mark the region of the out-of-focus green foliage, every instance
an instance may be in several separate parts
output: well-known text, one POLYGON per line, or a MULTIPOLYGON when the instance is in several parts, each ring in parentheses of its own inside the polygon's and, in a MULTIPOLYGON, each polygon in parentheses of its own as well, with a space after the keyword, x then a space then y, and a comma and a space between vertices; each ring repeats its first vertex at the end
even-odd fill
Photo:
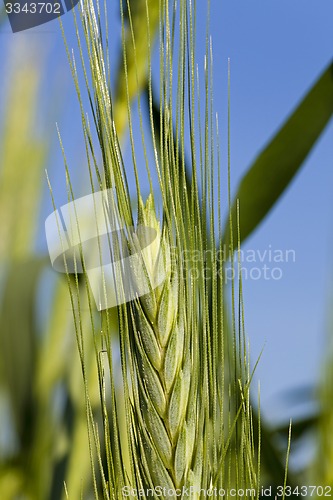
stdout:
POLYGON ((15 451, 11 459, 14 463, 14 467, 8 467, 5 451, 0 458, 6 462, 0 468, 0 491, 4 499, 14 498, 14 494, 19 492, 25 482, 25 471, 16 462, 16 458, 28 452, 32 435, 31 431, 35 415, 33 401, 33 382, 36 363, 37 343, 35 316, 36 300, 36 289, 44 261, 33 258, 33 248, 42 192, 43 174, 48 147, 48 138, 37 138, 33 127, 36 117, 36 110, 41 73, 40 68, 42 61, 30 60, 22 45, 15 44, 16 51, 15 55, 16 63, 12 70, 6 103, 6 108, 2 123, 0 179, 0 261, 2 276, 2 288, 0 308, 0 336, 1 350, 0 385, 3 398, 3 405, 11 415, 10 429, 4 429, 2 433, 15 435, 15 451))
POLYGON ((23 58, 18 58, 10 84, 6 101, 6 110, 3 116, 1 144, 0 197, 0 211, 1 215, 0 236, 0 256, 1 260, 8 258, 14 259, 26 257, 32 253, 32 249, 34 244, 43 182, 43 169, 46 159, 48 147, 48 137, 37 138, 34 132, 38 99, 39 81, 42 75, 40 68, 41 62, 31 57, 23 58))
POLYGON ((32 382, 35 359, 36 326, 34 322, 35 294, 39 276, 44 262, 32 259, 41 195, 43 172, 48 146, 44 138, 38 140, 31 126, 35 119, 39 82, 41 74, 38 70, 38 61, 24 61, 23 54, 15 69, 8 92, 7 104, 3 124, 3 131, 1 139, 0 202, 0 259, 4 281, 0 314, 2 355, 1 372, 1 382, 8 388, 11 401, 12 414, 20 440, 25 440, 24 426, 29 424, 28 412, 32 410, 31 405, 32 382))
MULTIPOLYGON (((87 443, 87 436, 83 429, 85 421, 85 409, 78 405, 80 398, 80 384, 69 382, 80 370, 75 344, 71 339, 72 328, 67 288, 60 278, 57 283, 50 308, 50 316, 42 332, 39 319, 38 289, 49 258, 36 256, 34 248, 45 177, 44 170, 47 166, 50 137, 44 133, 38 136, 37 115, 41 79, 44 71, 45 58, 36 56, 32 46, 17 42, 8 56, 13 58, 12 73, 4 86, 7 90, 5 111, 2 118, 0 181, 0 255, 1 277, 0 312, 0 372, 1 416, 8 415, 8 419, 3 421, 0 455, 0 499, 11 500, 18 497, 32 499, 59 498, 64 494, 63 479, 67 479, 75 497, 80 495, 82 475, 88 478, 84 471, 90 470, 90 462, 87 455, 78 451, 87 443), (63 414, 55 409, 57 391, 73 408, 63 414), (74 455, 76 467, 61 468, 60 464, 73 461, 74 455), (71 420, 79 423, 72 435, 69 422, 71 420), (75 440, 77 446, 71 446, 71 439, 75 440)), ((51 297, 52 279, 47 290, 51 297)))

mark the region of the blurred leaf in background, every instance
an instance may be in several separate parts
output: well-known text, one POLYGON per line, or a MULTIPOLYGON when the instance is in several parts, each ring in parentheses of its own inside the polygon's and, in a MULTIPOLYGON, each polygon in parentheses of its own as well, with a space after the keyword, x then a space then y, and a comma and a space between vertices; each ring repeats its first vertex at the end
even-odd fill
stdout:
MULTIPOLYGON (((13 458, 17 452, 28 449, 30 440, 33 416, 33 382, 36 359, 36 327, 35 323, 36 289, 43 262, 33 256, 37 225, 42 193, 43 175, 48 149, 48 138, 38 138, 34 132, 38 95, 42 75, 41 68, 43 60, 29 57, 29 47, 18 42, 14 44, 8 58, 11 62, 11 70, 7 73, 7 82, 6 108, 2 117, 0 181, 0 255, 1 277, 0 328, 1 355, 0 377, 2 400, 2 414, 6 411, 9 417, 5 425, 12 428, 2 429, 2 436, 12 436, 12 444, 3 439, 1 458, 4 462, 7 455, 13 458)), ((6 468, 5 462, 0 474, 0 490, 5 499, 11 497, 23 481, 23 470, 6 468)))
MULTIPOLYGON (((49 129, 43 119, 51 114, 45 101, 41 110, 43 80, 49 55, 49 47, 38 48, 34 40, 18 37, 12 45, 7 56, 6 78, 2 80, 5 108, 1 117, 0 214, 0 269, 1 273, 0 308, 0 414, 1 425, 0 440, 0 500, 25 499, 59 499, 65 495, 64 484, 65 479, 74 498, 79 498, 82 488, 90 488, 90 461, 86 429, 86 420, 79 360, 76 349, 68 293, 64 278, 50 271, 49 256, 36 254, 36 241, 43 195, 46 186, 44 170, 48 167, 51 142, 57 139, 53 120, 49 129), (40 322, 43 307, 47 307, 47 320, 40 322), (41 286, 43 291, 43 299, 41 302, 41 286)), ((56 93, 56 88, 48 88, 48 102, 52 103, 52 92, 56 93)))
MULTIPOLYGON (((317 141, 320 137, 333 114, 333 63, 331 62, 310 89, 278 132, 261 152, 255 161, 249 168, 240 183, 233 204, 233 220, 236 221, 237 201, 239 199, 240 211, 240 228, 241 240, 244 241, 260 224, 270 210, 283 194, 298 172, 317 141)), ((224 239, 227 246, 230 241, 229 225, 227 222, 224 239)), ((232 231, 237 234, 236 227, 232 231)))

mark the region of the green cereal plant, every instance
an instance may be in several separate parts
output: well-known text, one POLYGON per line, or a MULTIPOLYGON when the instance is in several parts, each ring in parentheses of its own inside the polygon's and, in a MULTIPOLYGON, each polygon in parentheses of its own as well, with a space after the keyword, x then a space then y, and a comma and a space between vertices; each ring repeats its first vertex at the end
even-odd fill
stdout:
MULTIPOLYGON (((96 313, 86 276, 68 276, 81 364, 77 362, 69 340, 68 298, 62 280, 57 284, 47 329, 41 340, 36 334, 36 292, 46 259, 30 258, 40 206, 42 173, 48 152, 48 141, 33 136, 34 111, 38 105, 39 71, 33 65, 19 64, 6 106, 1 141, 0 233, 1 281, 1 397, 11 408, 12 425, 18 433, 19 447, 10 458, 1 452, 0 487, 1 499, 24 498, 121 498, 132 490, 141 488, 144 494, 158 486, 171 490, 193 486, 192 498, 203 498, 208 487, 224 488, 227 493, 232 488, 256 488, 261 482, 282 484, 285 464, 269 429, 249 400, 249 360, 245 344, 241 293, 236 301, 236 284, 231 293, 232 314, 226 312, 227 293, 223 286, 218 252, 224 242, 237 252, 238 244, 254 231, 296 174, 333 113, 332 65, 325 70, 300 104, 247 172, 232 203, 228 200, 231 212, 222 230, 220 210, 225 201, 221 196, 223 173, 219 151, 218 124, 213 114, 211 45, 207 36, 205 68, 196 68, 196 30, 195 1, 125 0, 120 5, 122 39, 120 63, 116 75, 111 75, 108 57, 107 11, 104 6, 87 2, 76 21, 85 82, 77 80, 75 59, 69 56, 80 100, 92 189, 112 189, 122 225, 136 228, 127 245, 131 251, 140 250, 144 236, 137 228, 141 225, 154 227, 162 248, 143 255, 140 278, 148 286, 162 267, 163 284, 129 303, 96 313), (63 421, 56 421, 51 410, 54 389, 61 384, 68 406, 63 421), (133 165, 123 164, 121 140, 128 124, 133 165), (82 83, 87 85, 92 108, 92 121, 85 116, 85 101, 81 95, 82 83), (140 99, 142 89, 147 95, 149 126, 144 125, 140 99), (148 184, 138 163, 136 152, 144 152, 148 184), (161 67, 155 67, 153 49, 157 32, 161 67), (137 97, 140 125, 136 124, 130 107, 137 97), (135 177, 137 210, 127 187, 135 177), (141 126, 142 144, 138 146, 134 139, 135 126, 141 126), (143 199, 149 185, 149 199, 143 199), (153 189, 153 177, 159 180, 153 189)), ((331 484, 330 395, 324 379, 320 468, 317 476, 323 483, 331 484)), ((2 434, 8 432, 8 424, 2 422, 2 434)), ((290 471, 287 482, 297 484, 290 471)), ((69 197, 73 197, 68 175, 69 197)), ((2 8, 0 22, 6 17, 2 8)))
MULTIPOLYGON (((225 296, 217 258, 222 232, 221 201, 222 171, 218 135, 218 121, 213 112, 212 47, 207 33, 205 66, 201 78, 195 64, 196 14, 195 5, 186 0, 142 3, 141 30, 146 29, 148 94, 150 126, 145 129, 139 107, 141 136, 150 193, 145 202, 142 195, 143 169, 137 165, 137 148, 131 111, 133 71, 138 41, 131 11, 132 3, 121 4, 123 74, 132 158, 131 178, 122 156, 110 87, 110 65, 108 59, 107 9, 89 0, 83 4, 79 19, 75 17, 79 54, 93 115, 94 131, 85 112, 81 81, 78 75, 76 59, 66 47, 82 112, 82 120, 92 192, 103 190, 107 195, 107 221, 124 228, 126 252, 140 256, 140 265, 131 270, 138 289, 142 285, 147 292, 97 314, 86 271, 88 264, 82 241, 79 255, 74 257, 74 271, 81 262, 84 282, 75 271, 73 276, 65 259, 77 341, 83 376, 94 493, 96 498, 118 498, 140 494, 145 498, 172 498, 176 493, 183 498, 204 498, 207 493, 219 489, 249 490, 248 495, 259 496, 260 472, 258 446, 259 438, 255 440, 249 394, 251 376, 243 321, 241 296, 236 300, 234 285, 232 292, 232 334, 226 335, 225 296), (153 103, 157 95, 153 87, 152 50, 150 9, 158 7, 159 48, 159 132, 155 132, 153 103), (93 336, 94 341, 102 410, 98 413, 91 403, 88 364, 90 352, 87 346, 93 336), (141 251, 148 243, 142 227, 155 230, 156 239, 146 252, 141 251), (137 210, 133 209, 129 187, 130 178, 135 179, 137 210), (186 171, 185 148, 190 149, 191 169, 186 171), (205 92, 204 104, 200 100, 199 83, 202 79, 205 92), (131 36, 133 53, 128 57, 128 32, 131 36), (152 146, 153 165, 148 159, 149 142, 152 146), (116 336, 112 324, 116 314, 118 327, 116 336), (153 189, 153 174, 159 185, 153 189), (128 71, 128 61, 131 65, 131 80, 128 71), (89 320, 84 321, 86 309, 89 320)), ((119 257, 123 249, 120 244, 109 241, 109 252, 119 257)), ((69 200, 76 200, 66 163, 69 200)), ((74 223, 79 235, 81 222, 76 212, 74 223)), ((124 286, 119 276, 117 293, 122 294, 124 286)), ((142 84, 142 74, 136 71, 138 89, 142 84)), ((103 276, 103 293, 108 296, 107 281, 103 276)), ((236 232, 231 240, 236 249, 239 236, 236 232)), ((70 488, 66 486, 66 495, 71 498, 70 488)), ((100 257, 102 242, 98 242, 100 257)))
MULTIPOLYGON (((262 444, 260 415, 250 407, 249 390, 251 376, 243 320, 242 285, 238 283, 238 300, 234 283, 231 292, 231 315, 228 321, 226 310, 226 291, 222 280, 225 263, 217 258, 224 241, 233 254, 241 241, 255 229, 295 175, 331 116, 331 67, 327 69, 244 177, 234 202, 228 199, 229 217, 223 228, 221 220, 221 197, 222 173, 218 135, 218 122, 213 113, 212 47, 207 33, 203 79, 195 63, 196 23, 195 3, 184 0, 178 3, 165 1, 157 2, 120 2, 123 69, 119 70, 114 100, 111 91, 111 79, 108 45, 107 6, 87 1, 75 21, 80 58, 93 116, 94 130, 86 114, 75 56, 68 54, 82 112, 82 119, 92 191, 108 190, 108 209, 126 234, 125 251, 140 254, 144 238, 140 226, 154 228, 161 245, 141 255, 140 270, 132 269, 133 277, 149 292, 96 315, 86 272, 83 287, 77 273, 68 278, 85 390, 88 430, 95 497, 118 498, 123 495, 159 496, 160 491, 167 498, 178 492, 184 499, 189 488, 193 498, 201 498, 213 487, 242 490, 248 488, 259 496, 261 447, 263 452, 266 478, 287 482, 284 464, 264 427, 262 444), (100 387, 101 409, 99 417, 90 397, 91 386, 87 374, 87 340, 92 331, 100 387), (143 154, 150 194, 145 203, 142 193, 145 189, 142 167, 138 163, 131 103, 137 94, 143 154), (120 140, 127 121, 133 165, 124 164, 120 140), (159 76, 153 69, 153 34, 159 26, 159 76), (144 126, 139 94, 145 85, 150 126, 144 126), (263 189, 254 191, 251 186, 259 182, 269 167, 273 184, 261 183, 263 189), (281 156, 286 159, 287 136, 295 146, 281 168, 281 156), (138 208, 134 210, 129 185, 132 179, 138 208), (81 319, 86 306, 90 312, 90 326, 81 319), (202 81, 205 92, 203 105, 199 88, 202 81), (164 281, 155 287, 156 277, 162 274, 164 281), (115 369, 119 354, 121 374, 115 369), (153 188, 153 177, 157 178, 158 186, 153 188), (153 85, 153 79, 158 80, 159 90, 153 85), (184 160, 188 149, 190 162, 184 160), (245 218, 238 215, 245 208, 245 218), (115 317, 118 331, 114 332, 115 317)), ((75 199, 66 164, 69 199, 75 199)), ((110 243, 110 254, 124 251, 110 243)), ((81 247, 80 257, 84 270, 86 257, 81 247)), ((108 292, 105 278, 103 288, 106 300, 108 292)))

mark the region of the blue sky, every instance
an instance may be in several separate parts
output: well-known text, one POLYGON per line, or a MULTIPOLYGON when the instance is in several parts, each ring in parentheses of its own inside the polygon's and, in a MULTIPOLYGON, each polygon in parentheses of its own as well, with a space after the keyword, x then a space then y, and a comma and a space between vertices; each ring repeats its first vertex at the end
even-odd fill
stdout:
MULTIPOLYGON (((250 338, 252 361, 266 345, 258 368, 256 380, 260 379, 264 412, 272 418, 296 415, 296 408, 287 405, 282 412, 280 397, 286 390, 316 382, 325 351, 325 340, 330 310, 331 278, 333 274, 330 251, 333 242, 332 205, 333 168, 332 124, 330 124, 293 183, 260 227, 244 246, 244 250, 263 250, 270 248, 284 251, 293 248, 297 260, 281 265, 283 275, 281 280, 247 280, 244 284, 245 314, 247 332, 250 338)), ((226 167, 227 59, 231 58, 231 126, 232 184, 234 192, 240 178, 263 146, 280 126, 302 96, 329 62, 333 54, 333 5, 331 0, 236 0, 212 0, 211 29, 214 51, 215 107, 219 114, 223 161, 226 167)), ((8 61, 23 45, 33 59, 44 52, 47 62, 44 68, 42 95, 37 112, 42 128, 54 137, 54 146, 49 167, 51 180, 56 188, 56 197, 59 204, 66 201, 65 179, 61 156, 56 140, 55 120, 64 134, 66 151, 73 171, 81 172, 77 180, 77 191, 85 193, 85 156, 83 146, 79 111, 57 20, 36 29, 13 35, 7 22, 0 32, 1 58, 0 62, 1 86, 8 84, 8 61), (57 105, 48 113, 55 101, 54 87, 61 87, 61 96, 57 96, 57 105)), ((111 53, 111 67, 116 68, 115 55, 119 46, 119 22, 111 25, 115 35, 111 53)), ((49 197, 46 192, 40 223, 40 235, 43 234, 43 220, 52 209, 49 197)), ((74 39, 70 15, 63 17, 70 45, 74 39)), ((205 19, 206 1, 198 0, 198 20, 205 19)), ((198 22, 198 36, 203 40, 206 24, 198 22)), ((198 47, 198 63, 202 68, 204 48, 198 47)), ((36 245, 41 250, 46 251, 45 239, 41 236, 36 245)), ((117 1, 110 7, 110 15, 116 17, 118 10, 117 1)))

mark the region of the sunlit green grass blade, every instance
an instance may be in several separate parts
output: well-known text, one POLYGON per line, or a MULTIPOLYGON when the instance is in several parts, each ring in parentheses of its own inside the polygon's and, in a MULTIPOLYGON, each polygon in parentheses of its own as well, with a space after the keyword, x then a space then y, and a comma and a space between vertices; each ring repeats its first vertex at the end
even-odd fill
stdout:
POLYGON ((1 139, 0 190, 0 257, 4 258, 23 257, 31 253, 35 240, 35 234, 43 183, 43 172, 48 150, 48 141, 46 137, 39 138, 34 131, 36 120, 36 110, 40 81, 42 74, 40 68, 43 61, 27 57, 22 46, 17 48, 21 54, 17 62, 17 66, 12 77, 12 83, 7 96, 5 112, 3 118, 3 133, 1 139))
POLYGON ((2 360, 1 386, 8 390, 8 398, 12 405, 12 414, 14 423, 23 447, 27 446, 30 432, 25 413, 28 408, 32 409, 32 390, 34 366, 37 345, 35 317, 36 304, 35 295, 40 273, 45 263, 45 259, 36 259, 32 257, 42 192, 42 174, 48 151, 48 140, 44 137, 38 137, 34 131, 36 120, 36 106, 42 72, 43 60, 39 57, 32 58, 29 54, 27 45, 18 42, 15 46, 16 64, 12 71, 2 123, 0 178, 0 251, 1 269, 4 279, 1 297, 1 319, 0 340, 7 353, 2 360))
MULTIPOLYGON (((238 188, 232 210, 235 222, 236 206, 237 198, 240 204, 240 226, 241 240, 244 241, 258 226, 288 186, 297 173, 323 131, 333 113, 333 67, 332 62, 315 83, 296 109, 251 166, 243 178, 238 188)), ((224 232, 224 242, 228 245, 230 241, 230 231, 227 223, 224 232)), ((233 231, 236 235, 236 227, 233 231)))

